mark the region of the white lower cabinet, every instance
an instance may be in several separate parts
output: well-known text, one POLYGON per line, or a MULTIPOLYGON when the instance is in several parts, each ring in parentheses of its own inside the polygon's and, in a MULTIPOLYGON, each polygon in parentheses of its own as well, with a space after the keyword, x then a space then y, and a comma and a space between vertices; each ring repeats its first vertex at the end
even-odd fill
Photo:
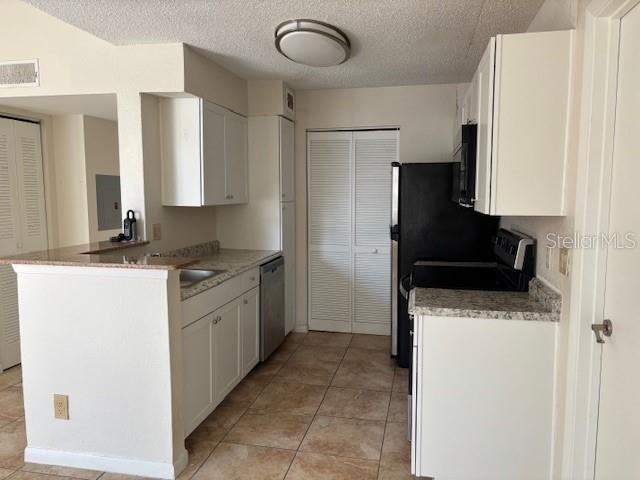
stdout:
POLYGON ((189 435, 217 406, 252 369, 259 362, 259 335, 260 317, 259 286, 252 279, 256 278, 257 272, 251 271, 184 302, 183 309, 186 325, 182 330, 183 364, 184 414, 185 436, 189 435), (214 300, 210 304, 215 310, 194 321, 190 321, 189 315, 198 308, 203 308, 201 295, 211 295, 211 299, 229 298, 228 288, 234 284, 252 288, 222 305, 214 300), (185 307, 185 302, 192 302, 185 307))
POLYGON ((242 303, 242 375, 246 376, 259 361, 260 347, 260 303, 259 288, 257 287, 248 292, 243 296, 242 303))
POLYGON ((411 472, 414 476, 441 479, 548 480, 552 467, 556 361, 555 352, 558 324, 554 322, 529 320, 416 316, 414 320, 413 367, 412 387, 411 472))
POLYGON ((187 434, 194 430, 201 421, 205 419, 214 407, 214 377, 212 357, 213 347, 213 314, 210 314, 184 328, 182 332, 183 358, 183 381, 185 394, 184 401, 185 432, 187 434))
POLYGON ((242 379, 241 358, 242 354, 241 335, 242 301, 238 298, 213 313, 213 352, 214 396, 216 404, 220 403, 224 398, 237 384, 242 379))

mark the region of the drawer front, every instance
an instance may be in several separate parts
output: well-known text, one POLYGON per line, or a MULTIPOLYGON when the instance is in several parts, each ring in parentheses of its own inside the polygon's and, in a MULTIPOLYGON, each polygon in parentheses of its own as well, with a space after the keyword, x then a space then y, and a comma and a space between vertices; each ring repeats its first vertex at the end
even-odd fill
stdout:
POLYGON ((212 288, 192 297, 187 299, 182 302, 182 326, 183 328, 224 305, 260 284, 259 268, 256 267, 240 274, 212 288))
POLYGON ((243 283, 243 287, 246 291, 250 290, 254 288, 260 284, 260 273, 259 268, 254 268, 242 274, 243 283))

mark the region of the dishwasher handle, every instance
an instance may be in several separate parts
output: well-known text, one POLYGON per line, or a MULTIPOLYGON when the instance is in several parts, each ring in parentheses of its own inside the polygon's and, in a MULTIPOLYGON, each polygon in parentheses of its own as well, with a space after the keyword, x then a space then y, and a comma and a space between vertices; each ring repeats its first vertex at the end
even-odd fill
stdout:
POLYGON ((279 268, 284 265, 284 258, 285 257, 281 256, 277 258, 268 263, 262 265, 261 268, 261 273, 264 274, 271 273, 275 271, 279 268))

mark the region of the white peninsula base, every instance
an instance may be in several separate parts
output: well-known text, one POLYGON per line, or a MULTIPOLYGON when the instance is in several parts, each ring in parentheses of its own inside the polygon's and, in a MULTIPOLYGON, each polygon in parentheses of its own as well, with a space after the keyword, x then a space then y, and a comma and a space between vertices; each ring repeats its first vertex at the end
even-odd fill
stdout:
POLYGON ((27 442, 25 461, 168 479, 174 479, 187 464, 182 413, 182 367, 179 276, 178 270, 15 264, 18 280, 23 380, 27 442), (54 418, 53 394, 68 395, 69 420, 54 418))

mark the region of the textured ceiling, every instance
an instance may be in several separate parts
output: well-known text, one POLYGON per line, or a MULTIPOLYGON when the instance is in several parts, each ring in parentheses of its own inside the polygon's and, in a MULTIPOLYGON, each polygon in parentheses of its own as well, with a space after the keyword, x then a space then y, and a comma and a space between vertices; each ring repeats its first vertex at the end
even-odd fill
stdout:
POLYGON ((25 0, 46 12, 114 44, 182 42, 191 45, 218 63, 246 79, 283 79, 298 89, 354 87, 463 82, 469 81, 491 34, 524 32, 544 0, 166 0, 25 0), (343 65, 325 68, 306 67, 291 62, 278 54, 274 46, 274 30, 279 23, 292 18, 310 18, 332 23, 346 32, 352 43, 352 57, 343 65))

